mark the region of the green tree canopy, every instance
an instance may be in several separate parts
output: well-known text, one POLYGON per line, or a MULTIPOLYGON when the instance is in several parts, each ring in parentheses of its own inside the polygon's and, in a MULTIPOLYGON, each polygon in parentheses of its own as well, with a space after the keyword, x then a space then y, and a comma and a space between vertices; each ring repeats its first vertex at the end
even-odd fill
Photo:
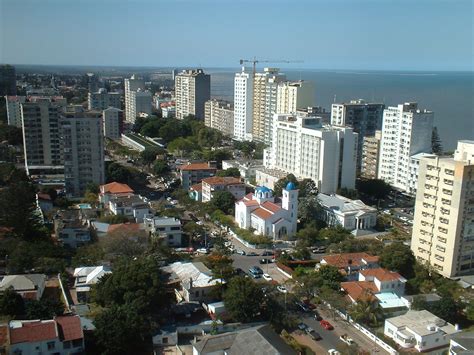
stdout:
POLYGON ((326 224, 322 220, 323 209, 316 195, 309 195, 300 199, 299 198, 298 211, 298 216, 303 225, 310 223, 318 223, 317 227, 322 227, 326 224))
POLYGON ((0 296, 0 315, 6 315, 11 317, 20 316, 25 314, 25 307, 23 299, 19 294, 14 291, 12 286, 4 291, 0 296))
POLYGON ((113 162, 108 165, 106 173, 108 183, 109 182, 115 182, 128 183, 131 178, 131 174, 130 170, 116 162, 113 162))
POLYGON ((159 137, 163 138, 164 141, 168 143, 180 137, 184 137, 188 135, 183 132, 183 128, 182 123, 176 120, 170 120, 165 123, 159 130, 159 137))
POLYGON ((357 187, 358 191, 368 196, 370 196, 377 200, 383 199, 383 198, 387 197, 391 190, 391 186, 384 181, 379 179, 372 179, 370 180, 362 180, 358 181, 357 187))
POLYGON ((217 162, 217 166, 220 167, 222 166, 222 161, 224 160, 228 160, 232 158, 232 153, 230 150, 226 149, 215 149, 213 150, 204 150, 203 153, 203 158, 208 161, 215 161, 217 162))
POLYGON ((293 182, 297 188, 298 186, 298 182, 296 178, 293 174, 290 174, 285 177, 278 180, 274 185, 274 196, 281 197, 283 188, 285 188, 289 182, 293 182))
POLYGON ((414 276, 414 272, 415 258, 409 246, 406 245, 400 242, 395 242, 385 247, 380 255, 380 265, 392 271, 397 271, 406 278, 410 278, 414 276))
POLYGON ((263 293, 260 287, 249 278, 239 277, 234 277, 229 281, 227 289, 224 294, 224 302, 227 310, 234 320, 242 322, 250 322, 256 319, 260 311, 263 300, 263 293))
POLYGON ((28 300, 25 304, 25 310, 27 319, 40 319, 44 320, 47 319, 51 319, 56 316, 64 314, 64 306, 62 302, 50 299, 42 299, 38 301, 36 300, 28 300))
POLYGON ((164 153, 164 149, 159 147, 147 147, 144 151, 140 152, 140 157, 143 163, 147 165, 149 165, 155 161, 157 156, 157 155, 162 154, 164 153))
POLYGON ((155 162, 153 166, 153 172, 157 175, 164 175, 169 172, 170 169, 166 161, 162 160, 159 160, 155 162))
POLYGON ((238 168, 232 167, 225 170, 222 170, 217 173, 217 176, 224 177, 234 177, 238 178, 242 175, 240 175, 240 171, 238 168))
POLYGON ((383 311, 382 309, 376 300, 368 296, 366 298, 360 299, 354 304, 350 308, 349 314, 355 321, 372 327, 376 327, 383 318, 383 311))
POLYGON ((196 145, 192 140, 188 138, 179 137, 171 141, 168 145, 168 150, 180 156, 181 157, 186 156, 190 153, 195 149, 196 145))
POLYGON ((232 214, 235 206, 235 197, 228 191, 215 191, 212 196, 211 201, 208 203, 209 209, 213 211, 217 209, 222 211, 227 214, 232 214))
POLYGON ((340 226, 336 226, 336 227, 322 229, 319 233, 321 239, 326 240, 329 244, 342 242, 348 238, 352 237, 351 236, 350 232, 340 226))
POLYGON ((299 194, 299 198, 307 197, 312 196, 316 196, 318 192, 318 189, 316 183, 311 179, 306 178, 306 179, 301 180, 298 184, 299 194))
POLYGON ((18 127, 4 124, 0 123, 0 142, 5 141, 6 141, 11 145, 22 145, 23 141, 22 134, 22 129, 18 127))

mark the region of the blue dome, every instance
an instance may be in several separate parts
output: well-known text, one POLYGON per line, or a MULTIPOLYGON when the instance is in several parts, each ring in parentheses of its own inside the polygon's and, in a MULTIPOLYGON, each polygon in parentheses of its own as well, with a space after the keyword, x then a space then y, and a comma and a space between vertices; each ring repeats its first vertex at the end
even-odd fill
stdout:
POLYGON ((292 190, 296 190, 296 187, 294 183, 292 182, 288 182, 288 184, 286 186, 286 190, 288 191, 292 190))
POLYGON ((260 186, 256 188, 255 191, 257 192, 261 192, 266 193, 264 192, 269 192, 272 190, 265 186, 260 186))

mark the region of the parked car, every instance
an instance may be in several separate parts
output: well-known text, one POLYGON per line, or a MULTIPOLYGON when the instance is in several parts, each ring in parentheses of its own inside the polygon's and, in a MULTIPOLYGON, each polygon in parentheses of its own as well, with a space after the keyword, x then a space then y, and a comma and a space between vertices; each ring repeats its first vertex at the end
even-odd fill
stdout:
POLYGON ((197 223, 195 224, 202 226, 204 224, 203 221, 199 220, 195 222, 197 223))
POLYGON ((320 323, 320 324, 324 329, 329 330, 333 330, 334 328, 329 322, 325 320, 321 320, 320 323))
POLYGON ((320 321, 322 320, 322 318, 320 314, 316 311, 315 312, 314 316, 315 320, 320 321))
POLYGON ((241 276, 246 275, 245 271, 244 270, 240 268, 236 268, 235 270, 235 274, 241 276))
POLYGON ((203 254, 207 254, 209 253, 209 249, 205 248, 200 248, 196 250, 197 252, 203 254))
POLYGON ((255 278, 259 278, 262 277, 263 273, 263 270, 258 267, 259 266, 254 266, 249 269, 249 271, 250 275, 255 278))
POLYGON ((282 293, 288 293, 288 291, 285 286, 281 285, 279 285, 278 287, 277 285, 277 290, 282 293))
POLYGON ((263 258, 259 260, 260 264, 266 264, 271 263, 271 260, 266 258, 263 258))
POLYGON ((308 312, 310 311, 309 307, 302 302, 297 302, 299 301, 295 302, 298 307, 304 312, 308 312))
POLYGON ((352 338, 348 337, 348 335, 346 334, 344 334, 339 337, 341 341, 342 341, 348 345, 350 346, 350 345, 354 344, 354 342, 352 338))
POLYGON ((246 255, 246 252, 243 250, 237 250, 236 253, 240 255, 246 255))
POLYGON ((316 309, 316 305, 312 303, 311 302, 309 299, 306 298, 301 301, 306 305, 306 306, 312 310, 316 309))
POLYGON ((322 339, 321 335, 313 329, 312 328, 308 328, 306 331, 307 333, 313 340, 318 341, 322 339), (311 331, 308 331, 308 329, 311 329, 311 331))
POLYGON ((245 255, 249 256, 258 256, 258 254, 254 252, 250 252, 245 255))
POLYGON ((300 323, 297 325, 298 329, 303 330, 305 330, 308 326, 304 323, 300 323))
POLYGON ((263 256, 272 256, 274 253, 271 251, 265 251, 260 255, 263 256))
POLYGON ((271 281, 273 280, 271 276, 269 274, 265 273, 262 275, 265 280, 267 281, 271 281))

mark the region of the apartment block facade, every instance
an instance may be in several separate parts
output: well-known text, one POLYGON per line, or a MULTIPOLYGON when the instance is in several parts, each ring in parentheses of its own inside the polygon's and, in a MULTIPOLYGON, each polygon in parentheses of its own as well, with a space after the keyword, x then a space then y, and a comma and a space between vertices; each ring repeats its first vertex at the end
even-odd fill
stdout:
POLYGON ((105 89, 101 88, 98 92, 88 92, 88 110, 104 110, 109 107, 113 107, 121 110, 121 103, 122 95, 117 92, 112 92, 108 93, 105 89))
POLYGON ((379 155, 380 150, 381 134, 383 134, 379 130, 375 132, 374 136, 364 137, 363 140, 362 150, 361 171, 361 177, 368 179, 376 179, 378 175, 379 155))
POLYGON ((248 140, 252 140, 253 114, 253 75, 245 72, 244 66, 241 73, 236 73, 234 80, 234 138, 241 141, 248 140))
POLYGON ((205 74, 202 69, 193 69, 191 70, 185 70, 175 76, 175 87, 176 109, 176 118, 181 120, 188 115, 193 115, 199 119, 204 119, 205 109, 205 102, 210 100, 210 85, 211 79, 209 74, 205 74))
POLYGON ((25 103, 27 97, 23 96, 5 96, 7 115, 7 119, 8 125, 16 126, 16 127, 22 128, 21 109, 21 104, 25 103))
MULTIPOLYGON (((125 97, 125 118, 127 122, 134 123, 137 115, 136 105, 135 101, 135 97, 132 97, 132 93, 138 91, 145 91, 145 85, 144 80, 138 78, 134 75, 132 75, 131 78, 124 79, 125 97)), ((151 105, 151 96, 150 98, 150 107, 151 105)))
POLYGON ((411 248, 417 260, 430 265, 443 276, 448 277, 471 273, 474 271, 474 141, 459 141, 453 157, 444 157, 432 156, 421 158, 420 163, 411 248))
POLYGON ((234 135, 234 111, 233 106, 230 102, 219 100, 214 99, 206 101, 205 106, 205 125, 208 127, 213 128, 218 130, 224 134, 231 137, 234 135))
POLYGON ((302 80, 297 81, 288 81, 277 84, 277 104, 275 113, 283 114, 288 113, 295 113, 299 109, 304 109, 308 107, 312 107, 314 103, 314 87, 312 83, 302 80))
POLYGON ((121 139, 121 134, 123 130, 123 111, 114 107, 110 107, 102 111, 103 133, 105 137, 113 140, 117 140, 121 139))

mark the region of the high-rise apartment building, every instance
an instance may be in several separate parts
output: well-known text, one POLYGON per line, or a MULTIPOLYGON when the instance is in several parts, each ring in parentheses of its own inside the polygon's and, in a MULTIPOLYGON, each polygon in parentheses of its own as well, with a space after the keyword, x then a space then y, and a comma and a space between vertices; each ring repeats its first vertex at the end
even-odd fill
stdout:
MULTIPOLYGON (((125 118, 127 122, 134 123, 137 116, 138 111, 136 111, 136 103, 135 96, 131 93, 139 91, 145 91, 145 84, 143 80, 138 78, 133 74, 130 79, 124 79, 125 97, 125 118)), ((150 93, 150 111, 151 109, 151 103, 152 99, 150 93)))
POLYGON ((361 99, 356 100, 352 100, 348 103, 338 103, 332 104, 331 113, 331 124, 335 126, 347 126, 353 128, 354 132, 359 133, 358 152, 358 167, 361 168, 362 158, 362 150, 364 137, 374 136, 376 130, 381 130, 382 128, 383 113, 385 105, 381 103, 367 103, 361 99))
POLYGON ((63 144, 64 170, 66 194, 73 197, 82 196, 86 189, 88 184, 92 183, 100 185, 105 183, 104 158, 104 143, 101 112, 68 112, 62 115, 60 119, 61 129, 61 136, 63 144))
POLYGON ((199 119, 204 119, 205 104, 210 98, 210 85, 211 79, 209 74, 205 74, 202 69, 194 69, 190 70, 185 70, 175 76, 175 88, 176 110, 176 119, 182 119, 189 115, 193 115, 199 119))
POLYGON ((253 88, 253 112, 252 135, 252 139, 271 145, 273 134, 273 115, 275 114, 277 107, 277 102, 278 84, 286 80, 286 76, 284 74, 280 73, 278 68, 264 68, 264 73, 255 73, 253 88))
POLYGON ((86 73, 85 76, 85 81, 87 89, 90 92, 97 92, 99 88, 99 84, 97 76, 93 73, 86 73))
POLYGON ((253 78, 252 74, 246 73, 244 67, 242 67, 242 73, 235 73, 234 84, 234 138, 241 141, 248 140, 252 140, 253 107, 253 78))
POLYGON ((417 103, 407 103, 401 104, 396 107, 389 107, 384 110, 383 120, 382 135, 380 149, 378 173, 378 178, 382 179, 395 188, 408 192, 410 187, 408 186, 410 157, 419 153, 431 153, 431 141, 434 117, 433 112, 419 109, 417 103))
POLYGON ((114 140, 117 140, 121 138, 121 134, 123 130, 123 111, 114 107, 110 107, 102 111, 102 115, 103 131, 104 137, 114 140))
POLYGON ((361 177, 368 179, 376 179, 378 171, 379 159, 380 145, 382 132, 378 129, 373 136, 364 137, 363 141, 362 150, 361 173, 361 177))
POLYGON ((95 92, 88 92, 88 110, 104 110, 109 107, 113 107, 121 110, 121 101, 122 95, 117 92, 112 92, 108 93, 106 89, 102 88, 95 92))
POLYGON ((452 277, 464 274, 472 274, 474 270, 474 141, 459 141, 453 157, 445 157, 431 156, 421 158, 420 163, 411 248, 418 261, 432 266, 437 272, 446 277, 452 277))
POLYGON ((299 109, 303 109, 314 106, 314 87, 312 83, 302 80, 297 81, 288 81, 277 84, 277 98, 276 113, 282 114, 291 113, 295 113, 299 109))
POLYGON ((356 168, 355 158, 357 153, 357 135, 351 128, 322 125, 320 117, 274 114, 273 143, 271 148, 266 149, 264 163, 267 168, 279 169, 292 174, 301 179, 309 178, 315 181, 319 191, 323 193, 334 193, 340 188, 345 187, 351 189, 355 188, 356 168))
POLYGON ((22 124, 21 113, 21 104, 26 101, 26 96, 5 96, 7 115, 7 119, 8 125, 16 126, 21 128, 22 124))
POLYGON ((34 101, 26 102, 21 105, 23 142, 26 172, 28 172, 30 167, 37 166, 57 166, 63 164, 60 134, 59 118, 64 108, 61 104, 56 103, 49 98, 38 98, 34 101))
POLYGON ((16 71, 14 66, 6 64, 0 64, 0 96, 4 96, 9 95, 15 96, 17 92, 16 89, 16 71))
POLYGON ((213 99, 205 102, 205 125, 208 127, 213 128, 218 130, 224 134, 231 137, 234 135, 234 113, 233 106, 230 102, 219 100, 213 99))

